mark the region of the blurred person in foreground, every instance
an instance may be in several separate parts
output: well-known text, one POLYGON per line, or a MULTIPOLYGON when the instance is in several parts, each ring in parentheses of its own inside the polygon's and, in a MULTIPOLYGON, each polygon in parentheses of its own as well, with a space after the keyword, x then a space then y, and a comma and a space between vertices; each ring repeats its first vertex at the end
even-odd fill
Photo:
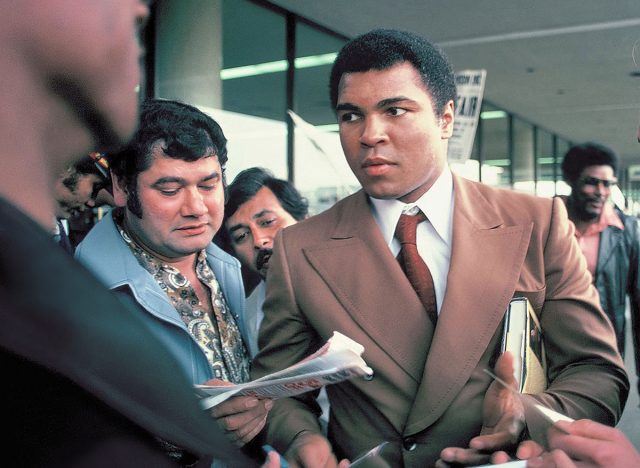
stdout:
POLYGON ((530 458, 527 462, 527 467, 534 468, 574 468, 581 467, 604 468, 635 468, 640 466, 640 454, 633 445, 619 429, 610 427, 591 420, 584 419, 571 422, 561 421, 554 424, 548 431, 548 445, 551 450, 537 457, 530 458))
POLYGON ((191 386, 173 356, 138 317, 132 305, 122 303, 83 268, 52 242, 50 233, 55 215, 54 187, 58 176, 78 158, 94 149, 111 150, 127 141, 134 131, 138 116, 138 100, 135 89, 141 79, 139 63, 141 52, 137 36, 149 13, 146 2, 135 0, 63 0, 50 4, 38 0, 0 1, 0 75, 2 151, 0 181, 0 363, 5 379, 0 392, 4 431, 0 446, 7 466, 174 466, 157 439, 163 439, 186 448, 195 458, 216 456, 245 467, 251 464, 200 407, 191 386))
POLYGON ((259 338, 260 352, 253 361, 252 374, 256 378, 293 364, 318 349, 337 330, 363 345, 365 361, 374 369, 373 380, 354 379, 326 387, 331 407, 328 437, 324 437, 317 418, 319 409, 311 394, 277 400, 268 417, 266 438, 295 466, 335 466, 338 459, 350 459, 388 440, 382 457, 392 466, 474 465, 504 461, 520 442, 546 429, 531 416, 530 407, 537 402, 577 418, 589 417, 612 426, 619 420, 630 386, 610 323, 602 311, 562 202, 490 187, 452 174, 447 164, 447 144, 453 129, 456 92, 451 65, 432 43, 412 33, 393 30, 375 30, 349 41, 339 53, 331 71, 331 100, 337 114, 341 142, 347 161, 364 189, 344 199, 326 211, 278 233, 269 265, 264 313, 259 338), (540 394, 517 394, 493 380, 484 370, 491 368, 504 380, 515 384, 510 354, 500 355, 502 323, 510 299, 526 296, 538 314, 547 345, 549 388, 540 394), (422 286, 409 280, 422 261, 422 286))

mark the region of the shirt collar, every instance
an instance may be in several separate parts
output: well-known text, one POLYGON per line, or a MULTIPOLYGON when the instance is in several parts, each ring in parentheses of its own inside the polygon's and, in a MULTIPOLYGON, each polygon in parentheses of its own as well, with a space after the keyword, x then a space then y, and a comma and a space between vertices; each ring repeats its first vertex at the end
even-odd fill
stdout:
POLYGON ((616 227, 621 230, 624 230, 624 225, 621 220, 619 216, 616 212, 610 203, 605 204, 601 218, 601 222, 607 223, 605 225, 616 227))
POLYGON ((624 230, 624 225, 616 212, 610 203, 605 203, 600 217, 598 222, 590 225, 585 232, 581 235, 576 231, 578 237, 598 234, 610 226, 615 227, 621 230, 624 230))
POLYGON ((446 166, 431 188, 414 203, 407 204, 396 199, 380 199, 369 197, 372 203, 374 217, 382 232, 384 238, 388 245, 392 243, 397 223, 405 207, 418 206, 428 219, 437 233, 447 245, 451 245, 453 202, 453 182, 450 167, 446 166))

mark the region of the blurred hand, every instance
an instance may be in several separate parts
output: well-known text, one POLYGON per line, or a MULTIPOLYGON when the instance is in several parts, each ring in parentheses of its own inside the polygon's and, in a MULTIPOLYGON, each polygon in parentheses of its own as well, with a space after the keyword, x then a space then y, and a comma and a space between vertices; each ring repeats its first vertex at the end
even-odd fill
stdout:
POLYGON ((285 455, 290 467, 295 468, 349 468, 349 460, 343 460, 338 464, 337 460, 327 439, 322 435, 308 431, 304 431, 295 438, 285 455))
MULTIPOLYGON (((507 383, 511 388, 506 387, 497 381, 492 382, 485 395, 483 403, 483 424, 480 435, 470 440, 469 448, 447 447, 440 453, 440 460, 436 463, 436 467, 445 467, 452 463, 464 465, 477 465, 489 463, 505 463, 511 459, 506 451, 513 451, 525 426, 525 415, 524 406, 518 396, 512 389, 517 388, 517 382, 513 374, 513 356, 507 351, 497 361, 494 370, 495 374, 507 383)), ((535 453, 535 447, 524 445, 524 454, 535 453)))
POLYGON ((589 420, 581 420, 572 422, 558 422, 549 429, 548 436, 549 447, 553 450, 529 461, 527 466, 535 468, 544 467, 570 468, 579 467, 608 467, 625 468, 640 467, 640 454, 620 430, 589 420))
MULTIPOLYGON (((218 421, 229 436, 238 446, 242 446, 252 440, 265 426, 268 413, 273 406, 273 401, 270 399, 258 399, 254 397, 246 396, 239 396, 230 398, 211 409, 211 415, 218 421)), ((213 379, 205 383, 208 385, 232 385, 219 379, 213 379)))
POLYGON ((280 456, 276 451, 272 451, 267 454, 267 458, 263 464, 262 463, 261 468, 281 468, 281 465, 280 456))

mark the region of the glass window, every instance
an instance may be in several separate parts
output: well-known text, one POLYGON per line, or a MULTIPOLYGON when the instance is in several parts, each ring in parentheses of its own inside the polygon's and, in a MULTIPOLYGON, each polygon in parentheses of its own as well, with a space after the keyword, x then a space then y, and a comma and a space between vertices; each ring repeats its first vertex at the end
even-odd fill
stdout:
POLYGON ((245 0, 224 0, 223 5, 223 56, 221 76, 222 80, 223 106, 225 110, 281 121, 285 121, 286 89, 285 82, 287 66, 286 61, 286 43, 285 20, 283 16, 245 0))
POLYGON ((296 38, 294 92, 295 112, 304 122, 294 119, 294 123, 298 123, 295 128, 294 153, 295 157, 294 176, 295 185, 309 201, 310 213, 317 213, 331 206, 339 199, 357 190, 358 184, 347 164, 340 145, 336 117, 330 103, 329 90, 329 75, 335 57, 345 40, 298 21, 296 25, 296 38))
POLYGON ((514 116, 512 125, 513 145, 513 165, 512 170, 515 190, 527 192, 531 193, 535 193, 535 162, 533 150, 534 148, 534 142, 533 138, 534 134, 532 125, 514 116))
POLYGON ((298 20, 296 24, 296 63, 294 90, 295 112, 308 122, 314 125, 335 127, 336 121, 335 114, 330 104, 329 91, 329 77, 331 68, 336 55, 345 42, 342 38, 325 33, 298 20))
POLYGON ((508 114, 504 111, 484 101, 480 117, 482 121, 479 129, 481 129, 482 151, 481 181, 489 185, 502 186, 510 187, 510 176, 509 141, 509 121, 508 114))
POLYGON ((570 142, 564 139, 557 137, 556 142, 556 194, 561 195, 565 195, 569 194, 571 190, 568 184, 563 181, 561 165, 563 160, 564 156, 571 146, 570 142))
POLYGON ((222 70, 220 74, 222 86, 222 108, 212 113, 221 125, 229 141, 229 162, 227 166, 227 176, 230 181, 240 171, 251 166, 260 166, 270 169, 278 177, 287 178, 286 103, 286 29, 284 16, 246 0, 223 0, 222 5, 222 70))
POLYGON ((546 130, 538 128, 536 130, 536 153, 537 175, 536 193, 541 196, 550 197, 555 196, 554 166, 555 162, 554 153, 554 138, 552 134, 546 130))

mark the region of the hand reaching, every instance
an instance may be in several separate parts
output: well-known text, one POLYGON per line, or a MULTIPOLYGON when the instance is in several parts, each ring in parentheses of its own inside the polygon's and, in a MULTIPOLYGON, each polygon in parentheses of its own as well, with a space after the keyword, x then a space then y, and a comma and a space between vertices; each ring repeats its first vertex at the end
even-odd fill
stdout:
POLYGON ((581 420, 572 422, 559 422, 550 428, 548 435, 549 447, 553 450, 529 461, 527 466, 534 468, 550 467, 565 468, 585 467, 598 468, 612 467, 621 468, 630 468, 640 466, 640 454, 620 430, 589 420, 581 420))
POLYGON ((513 389, 517 387, 517 383, 513 374, 513 357, 507 352, 500 356, 494 368, 496 376, 508 384, 510 388, 495 380, 489 387, 485 395, 483 405, 483 424, 480 435, 470 440, 469 448, 447 447, 440 454, 441 459, 437 462, 436 466, 446 466, 450 463, 456 463, 464 465, 477 465, 490 462, 495 463, 504 463, 510 459, 506 452, 515 449, 516 445, 525 426, 525 415, 524 406, 518 396, 513 389))
POLYGON ((322 435, 308 431, 304 431, 297 436, 287 451, 285 455, 290 467, 313 468, 348 468, 349 464, 349 460, 343 460, 338 464, 337 460, 327 439, 322 435))

